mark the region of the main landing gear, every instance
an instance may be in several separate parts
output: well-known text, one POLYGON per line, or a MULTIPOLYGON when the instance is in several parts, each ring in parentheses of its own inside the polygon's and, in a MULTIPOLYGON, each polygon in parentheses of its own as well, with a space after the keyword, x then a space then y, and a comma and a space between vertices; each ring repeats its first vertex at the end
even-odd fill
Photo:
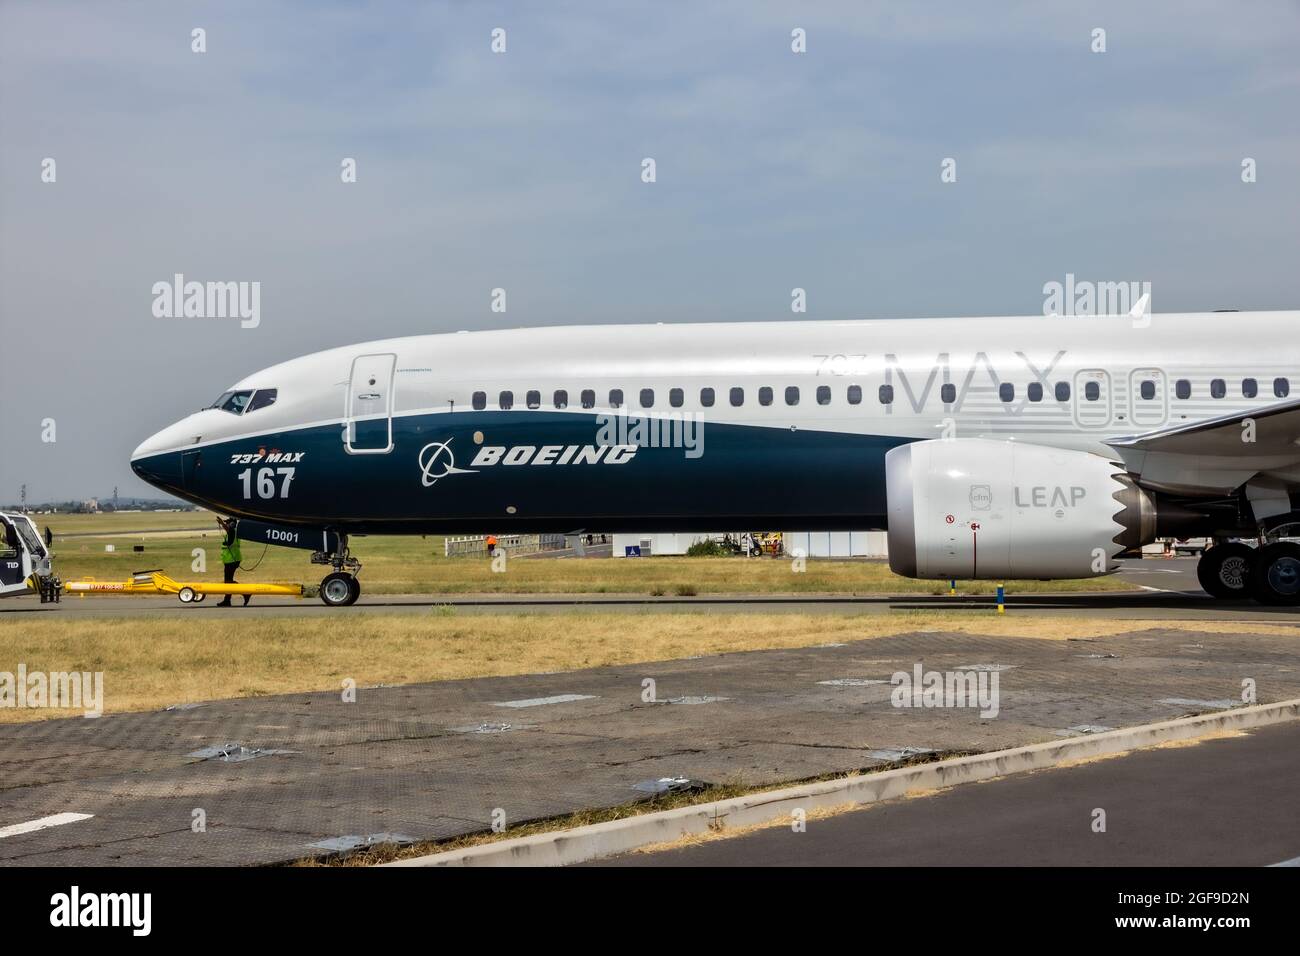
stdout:
POLYGON ((339 533, 337 550, 333 552, 324 551, 314 552, 311 558, 312 563, 330 565, 334 570, 323 578, 319 588, 319 595, 322 602, 328 606, 335 607, 348 606, 354 604, 360 596, 361 588, 355 574, 361 570, 361 562, 350 554, 347 543, 347 536, 339 533))
POLYGON ((1217 599, 1239 599, 1252 598, 1260 603, 1278 606, 1300 605, 1300 544, 1275 540, 1253 547, 1236 541, 1215 545, 1204 552, 1197 566, 1198 580, 1205 591, 1217 599))

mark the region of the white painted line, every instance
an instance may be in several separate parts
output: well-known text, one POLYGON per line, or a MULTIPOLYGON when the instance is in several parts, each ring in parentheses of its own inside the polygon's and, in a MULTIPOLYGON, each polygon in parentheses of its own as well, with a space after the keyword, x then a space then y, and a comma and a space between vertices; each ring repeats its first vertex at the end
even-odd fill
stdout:
POLYGON ((684 696, 667 699, 663 703, 678 705, 699 705, 720 702, 726 702, 731 698, 706 695, 699 696, 684 696))
POLYGON ((853 678, 844 678, 840 679, 835 679, 819 681, 817 683, 822 686, 865 686, 885 684, 890 683, 883 679, 853 678))
POLYGON ((66 812, 22 823, 12 825, 0 828, 0 838, 4 838, 80 821, 92 818, 93 814, 66 812))
POLYGON ((1189 707, 1198 707, 1225 710, 1239 706, 1239 702, 1229 699, 1207 700, 1180 698, 1165 698, 1158 701, 1159 703, 1189 707))
POLYGON ((1296 857, 1288 860, 1277 863, 1271 865, 1271 867, 1300 867, 1300 857, 1296 857))
POLYGON ((527 699, 499 702, 495 702, 493 706, 515 708, 522 708, 570 702, 591 699, 596 699, 595 695, 564 694, 548 697, 527 699))

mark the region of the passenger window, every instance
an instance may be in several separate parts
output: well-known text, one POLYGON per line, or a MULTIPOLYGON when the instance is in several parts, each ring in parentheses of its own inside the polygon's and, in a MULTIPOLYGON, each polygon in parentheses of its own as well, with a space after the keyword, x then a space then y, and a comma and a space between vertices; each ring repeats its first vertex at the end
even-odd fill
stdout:
POLYGON ((1154 382, 1149 380, 1141 381, 1140 388, 1140 395, 1143 400, 1148 401, 1154 400, 1156 395, 1156 387, 1154 382))
POLYGON ((595 407, 596 398, 594 390, 586 389, 580 393, 581 406, 585 409, 590 409, 595 407))
POLYGON ((829 386, 818 386, 816 393, 816 398, 819 405, 828 405, 831 401, 831 390, 829 386))
POLYGON ((557 409, 563 409, 567 408, 568 402, 568 395, 567 390, 556 390, 553 397, 554 401, 554 407, 557 409))
POLYGON ((787 386, 785 389, 785 403, 789 406, 794 406, 798 404, 800 399, 800 389, 796 386, 787 386))
POLYGON ((540 391, 536 390, 529 390, 526 394, 526 406, 530 409, 536 409, 540 408, 541 402, 541 398, 540 391))
POLYGON ((1004 403, 1009 403, 1013 401, 1015 389, 1013 383, 1002 383, 999 387, 999 398, 1004 403))
POLYGON ((940 393, 941 401, 946 404, 950 404, 955 403, 956 397, 956 390, 955 385, 949 383, 942 385, 940 393))
POLYGON ((609 407, 617 409, 622 407, 624 399, 623 391, 620 389, 611 389, 609 393, 609 407))
POLYGON ((892 385, 888 384, 883 384, 879 387, 878 394, 880 404, 885 405, 893 404, 894 396, 894 389, 892 385))
POLYGON ((1054 396, 1057 402, 1065 402, 1070 400, 1071 390, 1068 382, 1057 382, 1054 388, 1054 396))
POLYGON ((1281 398, 1287 397, 1289 393, 1289 382, 1287 378, 1283 377, 1279 377, 1274 379, 1274 396, 1281 398))
POLYGON ((684 403, 684 391, 680 388, 671 388, 669 394, 669 399, 671 407, 681 407, 684 403))
POLYGON ((1040 402, 1044 396, 1042 384, 1038 382, 1034 382, 1027 385, 1027 396, 1030 402, 1040 402))
POLYGON ((1191 385, 1189 380, 1181 379, 1175 383, 1175 394, 1178 399, 1183 400, 1189 399, 1191 395, 1191 385))
POLYGON ((502 391, 499 395, 499 408, 502 410, 510 410, 513 405, 513 393, 510 391, 502 391))
POLYGON ((715 394, 713 388, 706 387, 701 389, 700 396, 700 402, 703 407, 712 407, 715 402, 715 394))
POLYGON ((1242 380, 1242 395, 1246 398, 1255 398, 1258 394, 1258 383, 1256 379, 1252 378, 1247 378, 1242 380))
POLYGON ((481 391, 475 391, 472 396, 472 406, 474 410, 483 410, 486 408, 487 400, 486 392, 481 391))
POLYGON ((1085 385, 1085 397, 1087 401, 1097 401, 1100 397, 1100 385, 1096 382, 1087 382, 1085 385))
POLYGON ((252 399, 247 408, 246 413, 274 404, 277 396, 278 389, 258 389, 254 394, 252 399))
POLYGON ((730 404, 734 407, 739 407, 743 405, 744 401, 744 389, 740 387, 731 387, 729 394, 729 398, 730 404))
POLYGON ((1210 386, 1211 397, 1215 399, 1223 399, 1226 395, 1226 382, 1222 379, 1216 378, 1211 381, 1210 386))
POLYGON ((773 401, 773 391, 771 387, 764 386, 759 388, 759 401, 761 406, 770 406, 773 401))
POLYGON ((860 385, 849 385, 847 391, 847 399, 849 404, 854 405, 860 404, 862 400, 862 390, 860 385))
POLYGON ((641 408, 652 408, 654 404, 654 390, 649 388, 644 388, 640 390, 639 397, 641 408))

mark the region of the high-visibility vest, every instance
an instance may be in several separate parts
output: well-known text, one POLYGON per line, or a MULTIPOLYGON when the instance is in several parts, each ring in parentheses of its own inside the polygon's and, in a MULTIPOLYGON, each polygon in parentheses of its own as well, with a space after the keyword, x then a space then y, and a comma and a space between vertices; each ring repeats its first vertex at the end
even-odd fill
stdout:
POLYGON ((235 538, 228 543, 224 539, 221 549, 221 559, 224 564, 238 563, 242 561, 242 557, 238 538, 235 538))

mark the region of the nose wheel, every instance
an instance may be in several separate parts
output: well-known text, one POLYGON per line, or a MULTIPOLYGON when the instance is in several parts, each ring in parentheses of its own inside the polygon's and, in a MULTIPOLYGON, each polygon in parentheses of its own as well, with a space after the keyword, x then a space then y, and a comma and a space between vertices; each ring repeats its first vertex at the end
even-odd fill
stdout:
POLYGON ((320 600, 328 606, 335 607, 348 606, 354 604, 359 597, 361 589, 358 580, 350 572, 331 572, 322 580, 319 591, 320 600))
POLYGON ((333 571, 324 577, 319 587, 319 597, 324 604, 333 607, 348 606, 354 604, 360 596, 360 586, 355 574, 361 569, 361 562, 350 554, 347 535, 339 533, 335 551, 322 551, 313 553, 311 559, 313 564, 324 564, 332 566, 333 571))

